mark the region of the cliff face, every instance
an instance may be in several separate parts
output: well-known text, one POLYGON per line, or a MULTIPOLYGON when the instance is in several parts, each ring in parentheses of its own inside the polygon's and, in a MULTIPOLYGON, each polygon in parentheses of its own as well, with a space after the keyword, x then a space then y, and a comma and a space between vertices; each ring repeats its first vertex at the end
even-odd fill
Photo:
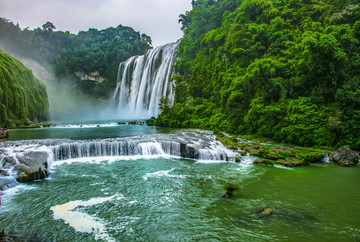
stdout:
POLYGON ((33 75, 31 70, 26 67, 19 61, 0 50, 0 127, 8 127, 35 122, 46 121, 49 117, 49 108, 47 94, 45 85, 33 75))

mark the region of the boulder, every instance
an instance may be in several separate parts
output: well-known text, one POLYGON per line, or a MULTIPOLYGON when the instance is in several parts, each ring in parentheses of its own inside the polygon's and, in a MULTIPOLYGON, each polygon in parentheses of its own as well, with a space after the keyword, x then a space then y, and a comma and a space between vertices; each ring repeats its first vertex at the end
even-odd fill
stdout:
POLYGON ((27 150, 29 151, 20 152, 15 154, 9 155, 4 157, 3 162, 3 167, 8 168, 14 168, 16 179, 19 182, 27 182, 35 180, 42 179, 48 177, 50 173, 49 168, 49 163, 52 159, 49 150, 27 150))
POLYGON ((354 151, 347 147, 342 147, 332 152, 330 156, 330 161, 337 164, 341 166, 353 166, 359 163, 359 155, 354 151))
POLYGON ((48 160, 51 160, 50 155, 47 151, 43 151, 40 150, 36 151, 32 151, 26 152, 21 155, 18 156, 19 165, 15 166, 15 171, 16 169, 18 174, 17 178, 17 182, 26 182, 45 178, 49 176, 49 169, 48 160))

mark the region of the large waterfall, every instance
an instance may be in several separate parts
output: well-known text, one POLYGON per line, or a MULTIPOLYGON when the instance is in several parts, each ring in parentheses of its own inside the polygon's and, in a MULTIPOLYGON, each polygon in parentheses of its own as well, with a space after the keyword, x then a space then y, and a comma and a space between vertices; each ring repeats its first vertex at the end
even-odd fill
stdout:
POLYGON ((171 43, 147 51, 144 56, 135 56, 130 58, 124 62, 120 63, 118 73, 118 81, 113 98, 113 103, 116 110, 120 117, 127 118, 147 118, 159 115, 159 102, 161 97, 168 98, 172 103, 174 98, 173 89, 173 85, 170 81, 175 52, 178 46, 178 43, 171 43))

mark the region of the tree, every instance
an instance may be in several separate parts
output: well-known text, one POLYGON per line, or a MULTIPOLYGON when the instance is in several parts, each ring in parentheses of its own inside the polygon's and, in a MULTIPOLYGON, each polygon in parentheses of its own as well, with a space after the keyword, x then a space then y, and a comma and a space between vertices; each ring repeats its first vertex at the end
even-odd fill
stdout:
POLYGON ((50 31, 51 32, 55 29, 57 28, 52 24, 54 23, 52 23, 48 21, 49 22, 47 22, 43 25, 42 26, 45 31, 50 31))
POLYGON ((161 112, 165 114, 169 112, 170 108, 170 102, 169 98, 167 98, 163 96, 163 97, 160 98, 159 103, 159 108, 161 111, 161 112))

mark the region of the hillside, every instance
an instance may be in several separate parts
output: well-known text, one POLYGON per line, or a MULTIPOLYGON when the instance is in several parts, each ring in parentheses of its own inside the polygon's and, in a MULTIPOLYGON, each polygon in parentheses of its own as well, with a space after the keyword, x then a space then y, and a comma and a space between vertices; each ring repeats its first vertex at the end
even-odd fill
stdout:
POLYGON ((360 7, 356 1, 320 0, 283 1, 255 0, 193 0, 193 10, 181 15, 179 20, 185 35, 181 42, 175 68, 177 75, 173 77, 177 81, 175 105, 171 109, 165 108, 157 120, 157 125, 175 127, 194 127, 228 132, 236 134, 248 134, 270 138, 276 141, 308 146, 333 146, 347 145, 360 151, 360 89, 360 31, 360 7))
POLYGON ((0 127, 8 127, 35 122, 46 121, 48 118, 48 103, 46 89, 45 85, 39 80, 34 77, 31 70, 25 67, 24 65, 14 58, 4 53, 0 49, 0 127))
POLYGON ((90 29, 86 31, 81 31, 77 34, 73 34, 68 31, 56 31, 55 25, 49 22, 45 24, 40 28, 32 30, 21 28, 5 18, 0 18, 0 48, 9 53, 20 57, 35 60, 46 68, 50 73, 54 73, 57 82, 62 84, 67 83, 80 91, 86 98, 99 99, 106 99, 116 86, 118 64, 132 56, 142 54, 151 47, 151 38, 145 34, 141 34, 130 27, 120 25, 100 30, 94 29, 90 29))

